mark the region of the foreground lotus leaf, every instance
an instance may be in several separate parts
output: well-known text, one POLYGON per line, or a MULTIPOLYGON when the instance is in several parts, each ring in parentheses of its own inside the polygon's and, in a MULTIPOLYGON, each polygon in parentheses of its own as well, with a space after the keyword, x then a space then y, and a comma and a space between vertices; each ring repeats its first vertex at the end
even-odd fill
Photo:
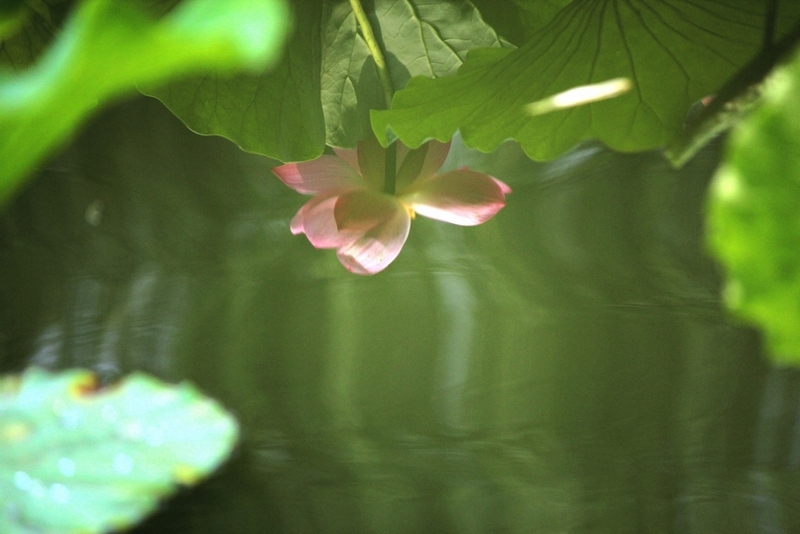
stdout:
POLYGON ((791 63, 774 74, 767 84, 762 105, 738 126, 731 138, 726 162, 714 178, 709 207, 709 241, 725 267, 728 278, 726 296, 728 305, 741 316, 764 328, 773 356, 784 362, 800 363, 800 204, 800 117, 800 54, 791 63))
POLYGON ((93 373, 76 369, 57 374, 32 367, 22 375, 0 378, 0 533, 94 533, 129 527, 154 510, 160 499, 174 491, 178 484, 193 484, 217 468, 228 456, 237 440, 238 428, 236 420, 214 401, 205 397, 189 384, 169 385, 140 373, 132 374, 115 386, 97 390, 93 373))
POLYGON ((236 0, 225 2, 210 0, 187 0, 161 18, 152 17, 141 3, 109 0, 88 0, 79 3, 51 45, 33 65, 19 72, 0 70, 0 201, 7 197, 49 152, 66 142, 75 128, 101 105, 133 93, 137 85, 157 86, 174 77, 216 70, 228 73, 240 69, 260 70, 276 61, 289 26, 286 6, 280 0, 236 0))

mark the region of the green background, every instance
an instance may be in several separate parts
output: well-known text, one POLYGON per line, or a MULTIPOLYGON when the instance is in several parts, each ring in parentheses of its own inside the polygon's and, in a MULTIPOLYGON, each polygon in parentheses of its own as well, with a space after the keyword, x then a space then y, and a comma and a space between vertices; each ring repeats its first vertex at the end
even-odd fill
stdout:
POLYGON ((243 424, 243 446, 217 477, 172 501, 135 532, 417 533, 556 532, 798 532, 800 523, 796 500, 800 446, 795 438, 800 390, 796 371, 767 366, 757 333, 727 321, 720 306, 718 272, 703 250, 702 214, 706 188, 719 157, 719 145, 712 145, 681 171, 673 171, 660 153, 618 155, 590 143, 549 164, 532 163, 510 144, 487 156, 456 147, 446 166, 467 165, 492 172, 515 188, 506 208, 486 225, 467 229, 417 218, 402 254, 384 273, 364 279, 345 272, 330 251, 314 250, 302 236, 291 236, 287 222, 304 200, 270 175, 270 160, 242 152, 225 139, 193 135, 156 100, 141 98, 101 115, 10 204, 0 222, 0 359, 4 372, 35 364, 51 368, 89 367, 109 381, 136 368, 170 380, 189 378, 232 410, 243 424))

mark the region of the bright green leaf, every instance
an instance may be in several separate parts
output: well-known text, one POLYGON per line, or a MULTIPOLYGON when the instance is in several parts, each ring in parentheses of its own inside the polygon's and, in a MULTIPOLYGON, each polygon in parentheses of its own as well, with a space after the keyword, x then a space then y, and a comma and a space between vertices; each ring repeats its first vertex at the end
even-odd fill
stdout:
POLYGON ((728 279, 725 295, 728 305, 740 315, 761 325, 765 330, 774 355, 778 359, 800 364, 800 54, 791 64, 775 73, 765 89, 762 105, 735 129, 730 139, 726 161, 715 177, 711 191, 708 216, 710 243, 725 267, 728 279))
POLYGON ((30 68, 18 73, 0 71, 0 200, 7 196, 13 188, 50 149, 64 141, 77 124, 100 104, 133 90, 136 83, 155 83, 171 76, 194 72, 210 66, 226 69, 243 67, 259 69, 274 58, 280 47, 286 28, 286 14, 282 3, 275 0, 236 0, 221 2, 214 0, 188 0, 159 20, 150 17, 133 3, 110 0, 88 0, 81 3, 52 46, 30 68))
MULTIPOLYGON (((765 0, 727 0, 710 3, 698 0, 667 0, 659 2, 604 0, 570 2, 526 45, 506 55, 473 52, 457 76, 435 80, 416 78, 395 96, 391 110, 372 112, 373 130, 386 143, 388 127, 407 145, 417 146, 429 138, 448 140, 458 128, 468 146, 490 152, 506 139, 517 139, 530 157, 539 160, 555 158, 582 140, 596 138, 619 151, 639 151, 661 146, 681 130, 686 112, 692 103, 712 92, 755 53, 761 44, 765 0), (617 98, 537 117, 524 114, 523 106, 570 88, 621 77, 632 79, 634 90, 617 98)), ((782 14, 782 21, 791 20, 797 13, 797 6, 782 14)))
POLYGON ((154 510, 159 500, 176 489, 177 484, 193 484, 217 468, 229 455, 236 441, 238 432, 236 421, 214 401, 205 397, 189 384, 169 385, 142 374, 131 375, 115 386, 94 392, 94 376, 88 371, 76 370, 55 374, 32 367, 20 377, 6 377, 0 380, 0 502, 0 531, 5 534, 92 533, 129 527, 154 510))

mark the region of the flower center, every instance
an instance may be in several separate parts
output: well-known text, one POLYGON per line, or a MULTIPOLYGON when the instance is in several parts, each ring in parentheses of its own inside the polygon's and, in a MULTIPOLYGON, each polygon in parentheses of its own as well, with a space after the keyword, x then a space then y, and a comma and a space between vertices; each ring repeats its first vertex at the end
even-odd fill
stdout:
POLYGON ((415 218, 416 213, 412 206, 401 201, 400 202, 403 207, 407 212, 411 220, 414 220, 415 218))

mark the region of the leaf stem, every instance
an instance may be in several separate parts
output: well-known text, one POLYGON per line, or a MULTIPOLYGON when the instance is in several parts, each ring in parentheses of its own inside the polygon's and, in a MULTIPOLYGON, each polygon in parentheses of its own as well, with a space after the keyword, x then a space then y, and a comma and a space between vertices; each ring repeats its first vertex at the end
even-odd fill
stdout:
MULTIPOLYGON (((384 93, 385 104, 387 109, 391 107, 393 92, 393 85, 385 58, 372 30, 369 20, 359 0, 350 0, 350 3, 369 50, 373 58, 384 93)), ((384 192, 394 195, 396 186, 396 166, 397 148, 396 143, 391 143, 386 149, 385 160, 384 192)))
MULTIPOLYGON (((718 91, 711 103, 693 119, 684 132, 666 147, 666 155, 675 167, 682 167, 689 159, 715 136, 738 122, 740 116, 754 105, 760 96, 763 81, 770 71, 789 56, 800 42, 800 23, 796 23, 785 35, 764 49, 732 76, 718 91)), ((767 26, 771 25, 769 19, 770 15, 767 20, 767 26)))
POLYGON ((383 88, 384 96, 387 109, 391 107, 391 103, 393 94, 393 87, 387 64, 382 51, 375 37, 366 14, 359 0, 350 0, 350 3, 369 50, 375 63, 380 81, 383 88))

